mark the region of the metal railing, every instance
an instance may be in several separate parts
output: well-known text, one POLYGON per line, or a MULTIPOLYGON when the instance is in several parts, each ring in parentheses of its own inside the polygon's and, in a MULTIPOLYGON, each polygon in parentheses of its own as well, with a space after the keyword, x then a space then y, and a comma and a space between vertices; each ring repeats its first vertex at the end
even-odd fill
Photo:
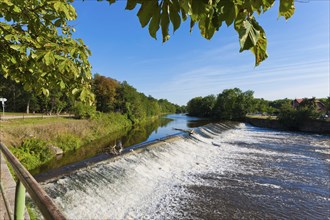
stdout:
MULTIPOLYGON (((3 153, 9 163, 12 167, 17 177, 17 181, 15 194, 15 198, 14 219, 24 219, 25 203, 25 191, 27 191, 41 212, 45 219, 52 219, 57 220, 66 219, 63 214, 56 206, 47 194, 41 187, 37 181, 33 177, 3 143, 0 143, 0 154, 3 153)), ((12 218, 9 213, 8 209, 8 215, 12 218)), ((1 183, 1 175, 0 177, 0 185, 1 183)))

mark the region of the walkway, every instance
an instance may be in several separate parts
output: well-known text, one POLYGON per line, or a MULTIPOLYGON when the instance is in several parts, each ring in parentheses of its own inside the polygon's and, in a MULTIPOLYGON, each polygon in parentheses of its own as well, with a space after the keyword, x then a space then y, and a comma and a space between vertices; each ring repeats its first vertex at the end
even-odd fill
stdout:
POLYGON ((0 120, 4 120, 19 119, 36 118, 46 118, 63 117, 73 117, 73 115, 35 115, 31 114, 27 115, 29 114, 15 115, 4 115, 4 117, 1 113, 0 116, 0 120))
MULTIPOLYGON (((2 154, 0 154, 0 182, 1 186, 0 191, 0 219, 7 220, 13 219, 14 214, 15 195, 16 183, 13 178, 9 170, 5 160, 2 154), (5 197, 7 201, 5 201, 4 197, 5 197), (7 209, 7 208, 9 209, 9 214, 7 209)), ((25 214, 24 219, 30 219, 26 210, 25 214)))

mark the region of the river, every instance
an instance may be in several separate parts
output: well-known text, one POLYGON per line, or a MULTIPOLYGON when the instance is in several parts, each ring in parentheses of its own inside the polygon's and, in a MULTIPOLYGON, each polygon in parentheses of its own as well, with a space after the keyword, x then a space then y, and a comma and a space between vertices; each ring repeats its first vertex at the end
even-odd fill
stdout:
POLYGON ((43 183, 43 187, 69 219, 330 219, 330 136, 279 131, 253 127, 247 124, 226 122, 227 123, 213 123, 196 128, 191 136, 185 136, 173 142, 162 142, 156 147, 146 147, 144 151, 137 153, 132 153, 100 162, 58 178, 43 183))
POLYGON ((188 116, 184 114, 171 114, 164 116, 147 123, 136 125, 132 128, 128 129, 124 129, 93 141, 92 142, 73 151, 66 153, 29 172, 34 175, 43 174, 47 175, 47 170, 52 172, 56 169, 59 169, 69 165, 81 162, 85 160, 89 163, 91 161, 100 159, 101 160, 111 156, 111 148, 120 142, 124 148, 153 141, 168 136, 173 135, 179 132, 173 128, 185 129, 189 129, 210 123, 210 120, 188 116))

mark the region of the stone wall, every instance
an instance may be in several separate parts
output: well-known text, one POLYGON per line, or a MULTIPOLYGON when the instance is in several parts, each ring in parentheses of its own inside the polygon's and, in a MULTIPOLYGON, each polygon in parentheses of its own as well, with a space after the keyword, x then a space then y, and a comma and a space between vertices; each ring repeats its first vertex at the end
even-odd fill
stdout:
MULTIPOLYGON (((298 131, 315 133, 324 134, 330 134, 330 122, 318 120, 307 120, 302 123, 302 125, 296 130, 298 131)), ((278 120, 270 119, 252 118, 248 118, 248 116, 245 120, 245 122, 257 127, 262 127, 267 128, 284 130, 288 130, 286 127, 281 124, 278 120)))

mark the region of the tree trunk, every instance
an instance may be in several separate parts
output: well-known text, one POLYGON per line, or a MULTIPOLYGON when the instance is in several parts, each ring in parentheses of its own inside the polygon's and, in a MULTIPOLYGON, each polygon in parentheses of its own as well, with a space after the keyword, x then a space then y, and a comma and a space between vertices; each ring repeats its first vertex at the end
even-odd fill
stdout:
POLYGON ((30 110, 30 99, 28 99, 26 110, 26 113, 29 114, 30 110))

